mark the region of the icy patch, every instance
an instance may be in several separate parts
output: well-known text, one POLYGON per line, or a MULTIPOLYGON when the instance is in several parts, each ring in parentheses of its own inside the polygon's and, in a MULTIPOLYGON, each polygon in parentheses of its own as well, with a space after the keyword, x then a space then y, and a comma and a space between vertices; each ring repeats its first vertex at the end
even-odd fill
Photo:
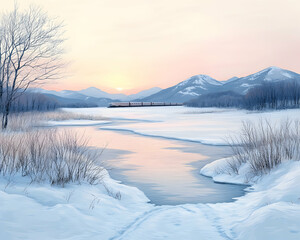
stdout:
POLYGON ((47 123, 46 124, 50 126, 89 126, 105 124, 109 123, 112 121, 107 121, 99 120, 101 121, 91 120, 64 120, 62 121, 47 121, 47 123))

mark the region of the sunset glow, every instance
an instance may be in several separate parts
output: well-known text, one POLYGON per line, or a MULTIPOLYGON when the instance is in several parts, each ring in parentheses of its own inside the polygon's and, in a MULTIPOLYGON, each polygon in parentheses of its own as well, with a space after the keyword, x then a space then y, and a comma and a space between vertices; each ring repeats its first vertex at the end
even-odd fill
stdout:
MULTIPOLYGON (((70 63, 65 78, 54 84, 48 84, 46 88, 59 90, 64 89, 77 90, 92 86, 97 87, 105 91, 118 92, 121 88, 126 93, 132 93, 155 86, 166 88, 197 74, 207 74, 218 80, 226 80, 234 75, 243 76, 258 71, 269 66, 277 66, 294 71, 300 72, 300 29, 298 25, 300 18, 300 2, 296 0, 244 0, 210 0, 155 0, 151 1, 139 0, 122 1, 94 0, 85 1, 73 0, 53 0, 49 1, 37 0, 23 0, 18 2, 22 9, 32 3, 41 6, 52 16, 56 16, 65 22, 66 36, 66 61, 70 63)), ((1 10, 6 11, 13 9, 14 1, 2 1, 1 10)))

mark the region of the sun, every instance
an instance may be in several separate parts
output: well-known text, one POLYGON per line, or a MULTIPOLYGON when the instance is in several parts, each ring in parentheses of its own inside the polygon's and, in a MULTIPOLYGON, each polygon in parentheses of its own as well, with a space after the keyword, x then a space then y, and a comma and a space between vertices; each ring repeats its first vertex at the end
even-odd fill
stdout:
POLYGON ((124 89, 120 87, 117 87, 116 90, 118 91, 122 91, 124 89))

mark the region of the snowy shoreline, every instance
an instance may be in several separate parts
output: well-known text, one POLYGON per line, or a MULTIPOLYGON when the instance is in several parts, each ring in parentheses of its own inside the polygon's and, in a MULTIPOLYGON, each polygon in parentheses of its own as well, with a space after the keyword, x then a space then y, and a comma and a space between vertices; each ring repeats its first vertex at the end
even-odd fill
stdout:
POLYGON ((208 164, 200 170, 200 173, 211 178, 217 182, 241 184, 245 184, 249 185, 244 196, 237 198, 237 201, 230 203, 208 204, 219 217, 221 223, 228 233, 228 236, 233 239, 300 239, 300 228, 298 224, 300 221, 300 190, 298 186, 300 179, 300 161, 286 161, 276 167, 268 174, 256 178, 248 179, 247 173, 250 171, 250 167, 245 164, 240 167, 239 174, 220 172, 220 169, 225 168, 229 158, 214 161, 213 163, 208 164))
MULTIPOLYGON (((30 183, 28 178, 15 176, 14 180, 1 177, 0 184, 0 239, 8 239, 82 239, 157 239, 250 239, 275 239, 300 239, 300 189, 298 185, 300 178, 300 161, 294 161, 284 162, 272 170, 269 174, 250 180, 246 177, 250 166, 242 165, 238 175, 230 174, 220 171, 226 164, 228 159, 219 159, 207 165, 200 170, 201 174, 208 176, 219 182, 251 185, 244 196, 236 198, 236 202, 211 204, 188 204, 172 206, 154 206, 140 189, 122 184, 114 180, 106 173, 103 179, 104 184, 90 185, 85 183, 79 184, 68 184, 63 188, 40 183, 30 183)), ((221 138, 226 131, 221 131, 213 137, 221 138)), ((291 110, 289 114, 294 114, 296 110, 291 110)))
MULTIPOLYGON (((10 181, 2 177, 0 183, 0 220, 0 239, 58 239, 67 239, 71 238, 78 239, 102 239, 162 239, 166 237, 170 239, 197 239, 201 238, 222 239, 298 239, 300 235, 300 229, 297 223, 300 221, 300 190, 297 186, 300 179, 300 162, 294 162, 290 161, 282 164, 268 174, 253 182, 244 196, 237 198, 235 202, 229 203, 205 204, 187 204, 172 206, 155 206, 149 203, 149 199, 137 188, 124 185, 114 180, 106 173, 103 180, 104 184, 90 185, 85 183, 79 184, 67 184, 65 188, 36 183, 30 184, 28 178, 20 177, 10 181), (119 192, 120 198, 116 197, 119 192)), ((201 173, 212 177, 212 171, 223 165, 226 159, 221 159, 207 165, 202 169, 201 173)), ((233 176, 227 176, 215 174, 214 178, 221 177, 223 182, 244 183, 241 178, 237 179, 233 176)))

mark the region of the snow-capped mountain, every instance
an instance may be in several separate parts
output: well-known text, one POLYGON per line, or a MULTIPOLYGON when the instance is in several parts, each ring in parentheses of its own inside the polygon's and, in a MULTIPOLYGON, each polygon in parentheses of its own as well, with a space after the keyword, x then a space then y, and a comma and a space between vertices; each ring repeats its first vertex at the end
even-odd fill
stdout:
POLYGON ((142 91, 136 94, 129 95, 121 94, 111 94, 94 87, 92 87, 78 91, 74 91, 68 90, 58 91, 39 89, 30 89, 32 91, 58 97, 61 102, 63 98, 65 102, 80 101, 89 104, 97 104, 103 106, 113 101, 141 101, 164 102, 173 102, 182 103, 198 97, 204 94, 219 92, 230 91, 236 92, 240 94, 246 94, 249 89, 255 86, 260 85, 264 82, 293 81, 300 81, 300 74, 287 70, 276 67, 270 67, 255 73, 241 78, 235 77, 231 78, 226 81, 218 81, 207 75, 195 75, 173 86, 163 90, 157 87, 142 91))
POLYGON ((196 75, 172 87, 160 91, 160 92, 145 98, 141 100, 146 101, 153 101, 174 102, 184 102, 201 95, 207 93, 218 90, 223 84, 223 83, 216 80, 206 75, 196 75))
POLYGON ((238 78, 234 80, 225 82, 224 86, 223 87, 224 91, 227 90, 234 91, 239 93, 244 94, 251 88, 255 86, 260 85, 264 82, 268 82, 289 81, 299 81, 300 83, 300 74, 287 70, 279 68, 280 67, 269 67, 258 72, 245 77, 238 78))
POLYGON ((300 74, 287 70, 276 67, 270 67, 248 76, 239 78, 235 77, 231 78, 226 81, 218 81, 206 75, 197 75, 190 78, 172 87, 163 90, 157 93, 146 98, 142 99, 143 101, 182 102, 188 101, 201 95, 210 93, 227 91, 231 91, 236 92, 240 94, 245 94, 251 88, 255 86, 260 85, 264 82, 268 82, 289 81, 300 81, 300 74))

